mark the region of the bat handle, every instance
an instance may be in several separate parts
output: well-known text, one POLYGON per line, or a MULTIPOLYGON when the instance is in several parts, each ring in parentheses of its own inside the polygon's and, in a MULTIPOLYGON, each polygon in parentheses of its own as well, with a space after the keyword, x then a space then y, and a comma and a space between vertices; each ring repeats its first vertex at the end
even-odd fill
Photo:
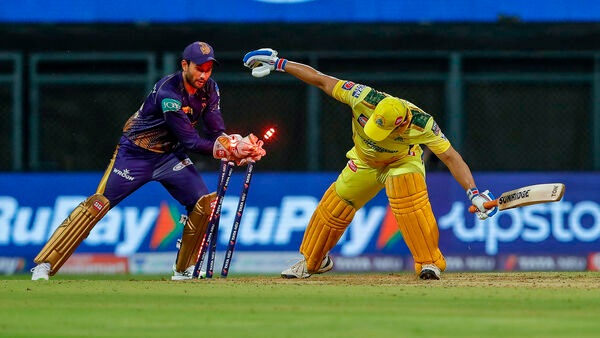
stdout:
MULTIPOLYGON (((486 209, 490 209, 495 207, 498 206, 498 199, 496 199, 491 201, 485 202, 483 204, 486 209)), ((469 212, 471 213, 475 213, 478 210, 476 206, 475 205, 471 205, 469 208, 469 212)))

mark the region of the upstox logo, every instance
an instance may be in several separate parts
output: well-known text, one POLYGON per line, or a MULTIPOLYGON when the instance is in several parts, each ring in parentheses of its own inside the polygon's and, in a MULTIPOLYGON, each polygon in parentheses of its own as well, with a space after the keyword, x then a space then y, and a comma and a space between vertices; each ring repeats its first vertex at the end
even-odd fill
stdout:
POLYGON ((164 112, 173 111, 177 111, 181 109, 181 102, 178 101, 170 98, 166 98, 161 101, 162 111, 164 112))

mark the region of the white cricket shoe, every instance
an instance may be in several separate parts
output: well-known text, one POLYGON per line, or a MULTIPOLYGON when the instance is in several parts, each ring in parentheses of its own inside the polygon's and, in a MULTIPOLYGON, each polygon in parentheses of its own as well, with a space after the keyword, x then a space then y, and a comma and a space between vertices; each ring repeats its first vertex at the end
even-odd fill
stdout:
POLYGON ((32 275, 32 280, 49 280, 49 274, 51 270, 51 266, 50 264, 45 262, 45 263, 38 264, 38 265, 31 269, 32 275))
MULTIPOLYGON (((192 265, 185 270, 186 271, 180 272, 176 271, 176 268, 174 264, 173 266, 173 273, 174 273, 171 279, 172 280, 176 281, 183 280, 188 280, 193 279, 193 273, 196 265, 192 265)), ((199 278, 203 278, 206 276, 206 272, 202 270, 201 269, 199 276, 199 278)))
POLYGON ((421 271, 419 274, 419 278, 423 280, 439 280, 441 275, 441 271, 436 265, 432 264, 424 264, 426 265, 422 265, 421 271))
MULTIPOLYGON (((312 275, 307 271, 306 260, 302 259, 292 266, 281 273, 281 277, 290 279, 295 278, 307 278, 312 275)), ((329 271, 333 268, 334 264, 332 260, 328 254, 323 258, 321 266, 315 274, 319 274, 324 273, 329 271)))

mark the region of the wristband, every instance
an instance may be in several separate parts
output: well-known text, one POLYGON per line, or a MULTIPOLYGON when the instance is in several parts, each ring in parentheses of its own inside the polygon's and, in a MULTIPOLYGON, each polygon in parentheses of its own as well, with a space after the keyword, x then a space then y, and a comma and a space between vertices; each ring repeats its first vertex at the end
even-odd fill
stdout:
POLYGON ((480 194, 478 188, 476 187, 469 189, 466 193, 469 199, 470 200, 471 200, 476 196, 480 194))
POLYGON ((275 70, 281 72, 285 72, 285 67, 286 65, 288 60, 283 58, 278 58, 275 63, 275 70))

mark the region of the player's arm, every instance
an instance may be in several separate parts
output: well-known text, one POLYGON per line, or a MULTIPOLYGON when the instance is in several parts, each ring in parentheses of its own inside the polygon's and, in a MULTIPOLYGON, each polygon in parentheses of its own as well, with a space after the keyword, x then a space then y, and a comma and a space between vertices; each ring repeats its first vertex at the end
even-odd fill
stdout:
POLYGON ((333 90, 334 87, 339 80, 335 77, 324 74, 317 70, 307 65, 298 62, 288 61, 285 66, 284 71, 310 85, 312 85, 320 89, 328 95, 332 96, 333 90))
POLYGON ((256 77, 263 77, 269 74, 273 70, 288 73, 308 84, 319 88, 328 95, 332 96, 334 87, 339 80, 332 76, 323 73, 305 64, 300 63, 277 57, 277 51, 269 48, 265 48, 253 51, 246 54, 243 60, 245 66, 252 69, 252 75, 256 77))
POLYGON ((471 171, 469 167, 463 159, 461 155, 450 145, 450 146, 447 150, 440 154, 435 154, 446 166, 449 170, 452 175, 465 191, 469 190, 476 187, 474 179, 471 171))
POLYGON ((489 209, 485 208, 484 203, 494 199, 494 195, 487 190, 480 193, 478 188, 476 186, 472 173, 469 167, 458 152, 450 145, 448 149, 445 151, 436 155, 446 166, 455 179, 465 190, 472 204, 476 206, 478 210, 476 213, 479 218, 483 220, 495 214, 498 210, 495 206, 489 209))
POLYGON ((497 211, 497 207, 489 209, 484 207, 484 203, 494 199, 494 196, 487 190, 480 193, 476 185, 470 168, 463 159, 461 155, 454 149, 432 117, 421 111, 420 118, 416 119, 413 115, 413 123, 424 129, 419 143, 425 144, 445 165, 456 180, 466 192, 467 196, 472 204, 476 206, 478 210, 476 214, 482 220, 494 215, 497 211))
POLYGON ((182 146, 187 150, 204 154, 210 154, 212 150, 213 141, 207 139, 201 138, 189 119, 186 115, 181 106, 181 102, 176 98, 167 97, 162 99, 161 105, 165 120, 168 127, 182 146))

